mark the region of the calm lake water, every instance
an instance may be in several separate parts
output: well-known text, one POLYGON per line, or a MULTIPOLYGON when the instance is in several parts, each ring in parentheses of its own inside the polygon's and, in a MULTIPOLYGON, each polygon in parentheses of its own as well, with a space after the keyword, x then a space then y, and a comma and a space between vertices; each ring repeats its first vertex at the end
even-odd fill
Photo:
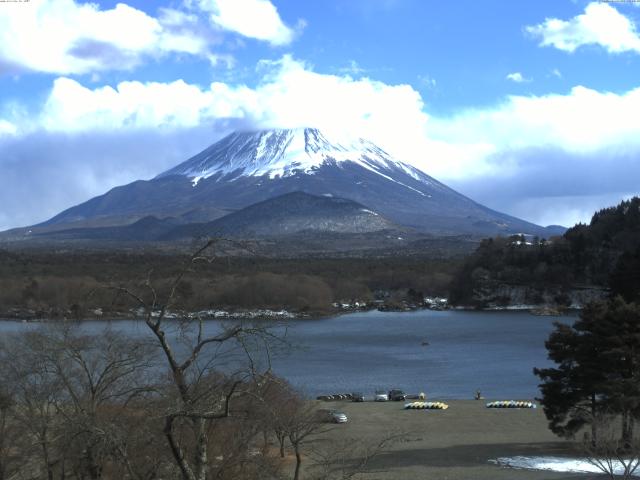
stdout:
MULTIPOLYGON (((571 322, 572 317, 540 317, 521 312, 411 311, 410 312, 364 312, 317 320, 298 320, 290 322, 287 335, 290 342, 299 346, 292 351, 273 360, 273 369, 309 396, 357 391, 370 395, 378 388, 400 388, 410 393, 425 392, 429 398, 470 398, 478 388, 486 398, 531 399, 538 396, 537 380, 531 369, 549 365, 544 344, 556 320, 571 322), (429 346, 422 346, 423 341, 429 342, 429 346)), ((148 335, 145 324, 134 321, 113 321, 111 326, 132 336, 148 335)), ((34 323, 0 322, 0 334, 36 327, 34 323)), ((85 323, 85 328, 98 330, 108 322, 95 321, 85 323)), ((219 329, 218 322, 208 322, 207 330, 219 329)))

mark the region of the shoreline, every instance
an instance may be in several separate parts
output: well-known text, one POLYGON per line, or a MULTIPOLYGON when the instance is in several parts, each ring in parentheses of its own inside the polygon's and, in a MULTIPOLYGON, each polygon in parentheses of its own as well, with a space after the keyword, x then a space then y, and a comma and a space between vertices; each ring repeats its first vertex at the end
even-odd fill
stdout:
MULTIPOLYGON (((403 308, 381 307, 342 309, 328 311, 295 312, 284 309, 279 310, 266 308, 241 310, 214 309, 198 311, 170 311, 165 315, 165 319, 170 320, 188 318, 195 320, 200 318, 206 321, 219 320, 309 320, 321 320, 356 313, 374 311, 400 313, 418 311, 442 311, 447 310, 477 312, 527 312, 535 316, 567 316, 582 310, 582 306, 574 306, 563 308, 546 305, 511 305, 507 306, 479 308, 468 306, 452 306, 445 308, 432 308, 428 306, 415 306, 403 308)), ((39 310, 17 307, 13 307, 5 310, 0 310, 0 321, 52 322, 61 321, 93 321, 144 320, 143 312, 138 309, 127 311, 118 311, 103 313, 101 309, 95 309, 89 314, 78 316, 69 310, 61 312, 54 309, 44 310, 39 310)))

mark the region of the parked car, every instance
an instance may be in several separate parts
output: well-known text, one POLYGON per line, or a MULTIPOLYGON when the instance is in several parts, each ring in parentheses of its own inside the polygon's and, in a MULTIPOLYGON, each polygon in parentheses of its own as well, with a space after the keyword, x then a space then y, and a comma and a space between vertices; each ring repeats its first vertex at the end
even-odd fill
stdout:
POLYGON ((333 423, 345 423, 349 420, 346 414, 342 412, 338 411, 332 411, 331 414, 332 419, 333 423))
POLYGON ((363 393, 359 392, 355 392, 350 395, 352 395, 351 398, 353 402, 364 402, 365 400, 363 393))
POLYGON ((318 417, 320 421, 330 423, 345 423, 349 420, 345 413, 335 410, 324 409, 320 409, 318 412, 318 417))
POLYGON ((374 401, 378 401, 379 402, 384 401, 388 401, 389 399, 389 397, 387 393, 383 390, 377 390, 374 395, 374 401))
POLYGON ((388 399, 391 401, 402 401, 406 400, 407 396, 408 395, 401 390, 399 389, 393 389, 388 392, 388 399))

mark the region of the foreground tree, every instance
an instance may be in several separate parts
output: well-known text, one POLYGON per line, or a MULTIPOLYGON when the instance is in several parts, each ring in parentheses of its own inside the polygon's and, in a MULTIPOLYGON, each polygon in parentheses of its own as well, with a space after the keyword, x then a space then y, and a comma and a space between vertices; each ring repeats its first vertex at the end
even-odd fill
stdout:
POLYGON ((204 480, 211 478, 214 470, 210 456, 212 445, 211 435, 216 433, 216 422, 244 415, 243 411, 234 411, 233 404, 255 394, 255 382, 265 377, 270 369, 268 354, 272 342, 281 340, 264 327, 239 323, 231 324, 207 331, 202 319, 185 318, 181 321, 167 321, 167 314, 178 307, 178 293, 184 277, 197 263, 211 261, 213 257, 207 255, 207 251, 215 245, 216 241, 209 241, 190 258, 184 267, 174 278, 164 292, 156 290, 150 276, 139 291, 123 286, 112 287, 119 293, 133 299, 144 312, 144 321, 156 341, 169 374, 168 401, 165 408, 163 433, 181 476, 184 480, 204 480))
POLYGON ((628 302, 636 302, 640 301, 640 245, 633 251, 625 251, 619 258, 611 274, 609 281, 612 291, 621 296, 628 302))
MULTIPOLYGON (((98 479, 104 476, 106 467, 115 465, 132 466, 127 447, 134 443, 126 418, 131 417, 132 407, 136 400, 142 400, 155 390, 147 368, 153 355, 147 344, 130 339, 107 328, 89 335, 82 332, 78 325, 61 324, 16 335, 3 341, 0 350, 0 376, 4 384, 11 387, 16 407, 12 411, 11 421, 20 427, 32 449, 22 447, 18 449, 23 462, 34 470, 36 464, 44 479, 63 478, 69 474, 82 478, 98 479)), ((127 473, 130 478, 145 478, 130 469, 127 473)), ((139 409, 135 415, 142 415, 139 409)))
POLYGON ((262 423, 263 441, 263 450, 266 451, 269 446, 269 441, 272 435, 276 438, 280 458, 285 458, 286 454, 285 449, 287 440, 291 414, 299 407, 300 403, 298 395, 289 383, 272 375, 267 375, 262 383, 262 387, 259 393, 259 398, 260 418, 262 423))
POLYGON ((0 480, 5 480, 11 477, 19 471, 22 463, 17 451, 20 444, 21 432, 18 425, 13 419, 13 415, 15 411, 15 402, 13 396, 5 385, 0 384, 0 480))
MULTIPOLYGON (((606 378, 602 370, 598 354, 599 348, 598 341, 593 334, 579 321, 572 326, 558 323, 545 344, 549 357, 558 367, 542 369, 535 368, 534 372, 542 381, 540 388, 542 395, 541 402, 551 430, 559 436, 572 437, 586 425, 591 425, 591 435, 594 441, 597 437, 597 424, 596 419, 603 400, 606 378)), ((592 305, 588 308, 601 308, 600 305, 592 305)))
MULTIPOLYGON (((19 471, 26 478, 55 480, 76 479, 124 479, 147 480, 182 477, 166 440, 166 418, 172 417, 174 433, 184 451, 196 453, 196 438, 189 417, 173 416, 180 400, 173 383, 159 379, 160 370, 148 338, 132 339, 108 329, 85 333, 83 327, 75 324, 43 328, 5 337, 0 343, 0 480, 24 478, 15 476, 19 471)), ((280 464, 272 454, 256 455, 257 440, 262 438, 261 402, 260 393, 265 387, 254 381, 246 381, 236 387, 236 394, 227 417, 208 423, 206 432, 208 440, 206 454, 209 460, 206 477, 222 480, 264 478, 278 478, 280 464)), ((203 402, 201 408, 218 409, 224 400, 219 396, 231 388, 229 376, 211 371, 190 382, 191 395, 203 402)))
POLYGON ((607 308, 596 313, 591 321, 598 326, 600 336, 604 337, 603 343, 605 347, 602 353, 603 363, 610 369, 607 373, 607 390, 606 395, 609 409, 614 412, 619 412, 621 419, 621 432, 622 440, 631 446, 634 436, 634 425, 636 420, 640 415, 640 306, 634 303, 627 303, 619 296, 607 304, 607 308))
POLYGON ((634 437, 631 442, 621 439, 619 432, 615 427, 617 423, 614 415, 608 415, 603 412, 597 419, 599 435, 595 442, 588 438, 584 440, 581 446, 583 455, 587 462, 594 466, 610 479, 622 478, 626 480, 635 477, 635 473, 640 466, 640 439, 634 437))
POLYGON ((321 433, 325 430, 325 425, 315 406, 308 404, 300 399, 294 399, 291 406, 290 415, 286 427, 287 436, 294 452, 296 461, 293 480, 299 480, 301 473, 303 448, 317 435, 321 433))
POLYGON ((604 412, 619 415, 621 422, 621 439, 631 446, 634 422, 640 413, 640 308, 618 297, 607 302, 600 302, 589 304, 581 314, 580 319, 571 326, 558 323, 546 343, 549 358, 557 364, 556 368, 534 369, 534 373, 541 378, 542 404, 552 431, 561 436, 572 437, 583 427, 590 425, 592 445, 598 444, 598 418, 604 412))
MULTIPOLYGON (((136 287, 119 285, 108 288, 138 303, 144 314, 144 329, 131 338, 108 326, 97 331, 80 323, 62 322, 0 338, 0 480, 24 478, 55 480, 93 480, 114 478, 144 480, 179 478, 186 480, 217 480, 280 479, 285 464, 269 446, 275 434, 283 457, 287 448, 296 456, 295 479, 301 478, 301 463, 325 427, 313 405, 270 372, 270 355, 275 347, 288 347, 279 335, 263 324, 204 322, 199 318, 175 313, 184 307, 178 301, 190 292, 182 282, 185 274, 198 262, 211 260, 203 254, 212 242, 189 259, 186 266, 171 281, 147 281, 136 287)), ((326 456, 323 465, 329 465, 330 456, 326 456)))
POLYGON ((313 461, 311 480, 350 480, 365 473, 370 474, 388 472, 384 469, 375 469, 372 465, 377 457, 388 451, 391 446, 406 434, 396 432, 392 432, 380 438, 363 438, 343 437, 329 441, 317 442, 309 453, 313 461))

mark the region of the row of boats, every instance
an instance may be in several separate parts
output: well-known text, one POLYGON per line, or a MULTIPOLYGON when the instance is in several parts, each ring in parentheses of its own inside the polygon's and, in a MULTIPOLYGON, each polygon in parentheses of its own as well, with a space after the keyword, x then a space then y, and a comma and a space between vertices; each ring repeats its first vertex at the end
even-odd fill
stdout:
MULTIPOLYGON (((486 408, 516 408, 520 409, 525 408, 536 409, 536 403, 528 401, 519 401, 510 400, 506 401, 494 401, 486 404, 486 408)), ((412 402, 405 404, 404 409, 420 409, 441 410, 445 410, 450 407, 444 402, 430 402, 419 401, 415 402, 412 402)))
POLYGON ((405 404, 404 409, 420 409, 441 410, 445 410, 449 408, 448 404, 441 402, 423 402, 419 401, 417 402, 413 402, 405 404))
POLYGON ((495 401, 487 403, 486 406, 488 408, 529 408, 536 409, 536 404, 532 402, 528 401, 518 401, 511 400, 507 401, 495 401))

